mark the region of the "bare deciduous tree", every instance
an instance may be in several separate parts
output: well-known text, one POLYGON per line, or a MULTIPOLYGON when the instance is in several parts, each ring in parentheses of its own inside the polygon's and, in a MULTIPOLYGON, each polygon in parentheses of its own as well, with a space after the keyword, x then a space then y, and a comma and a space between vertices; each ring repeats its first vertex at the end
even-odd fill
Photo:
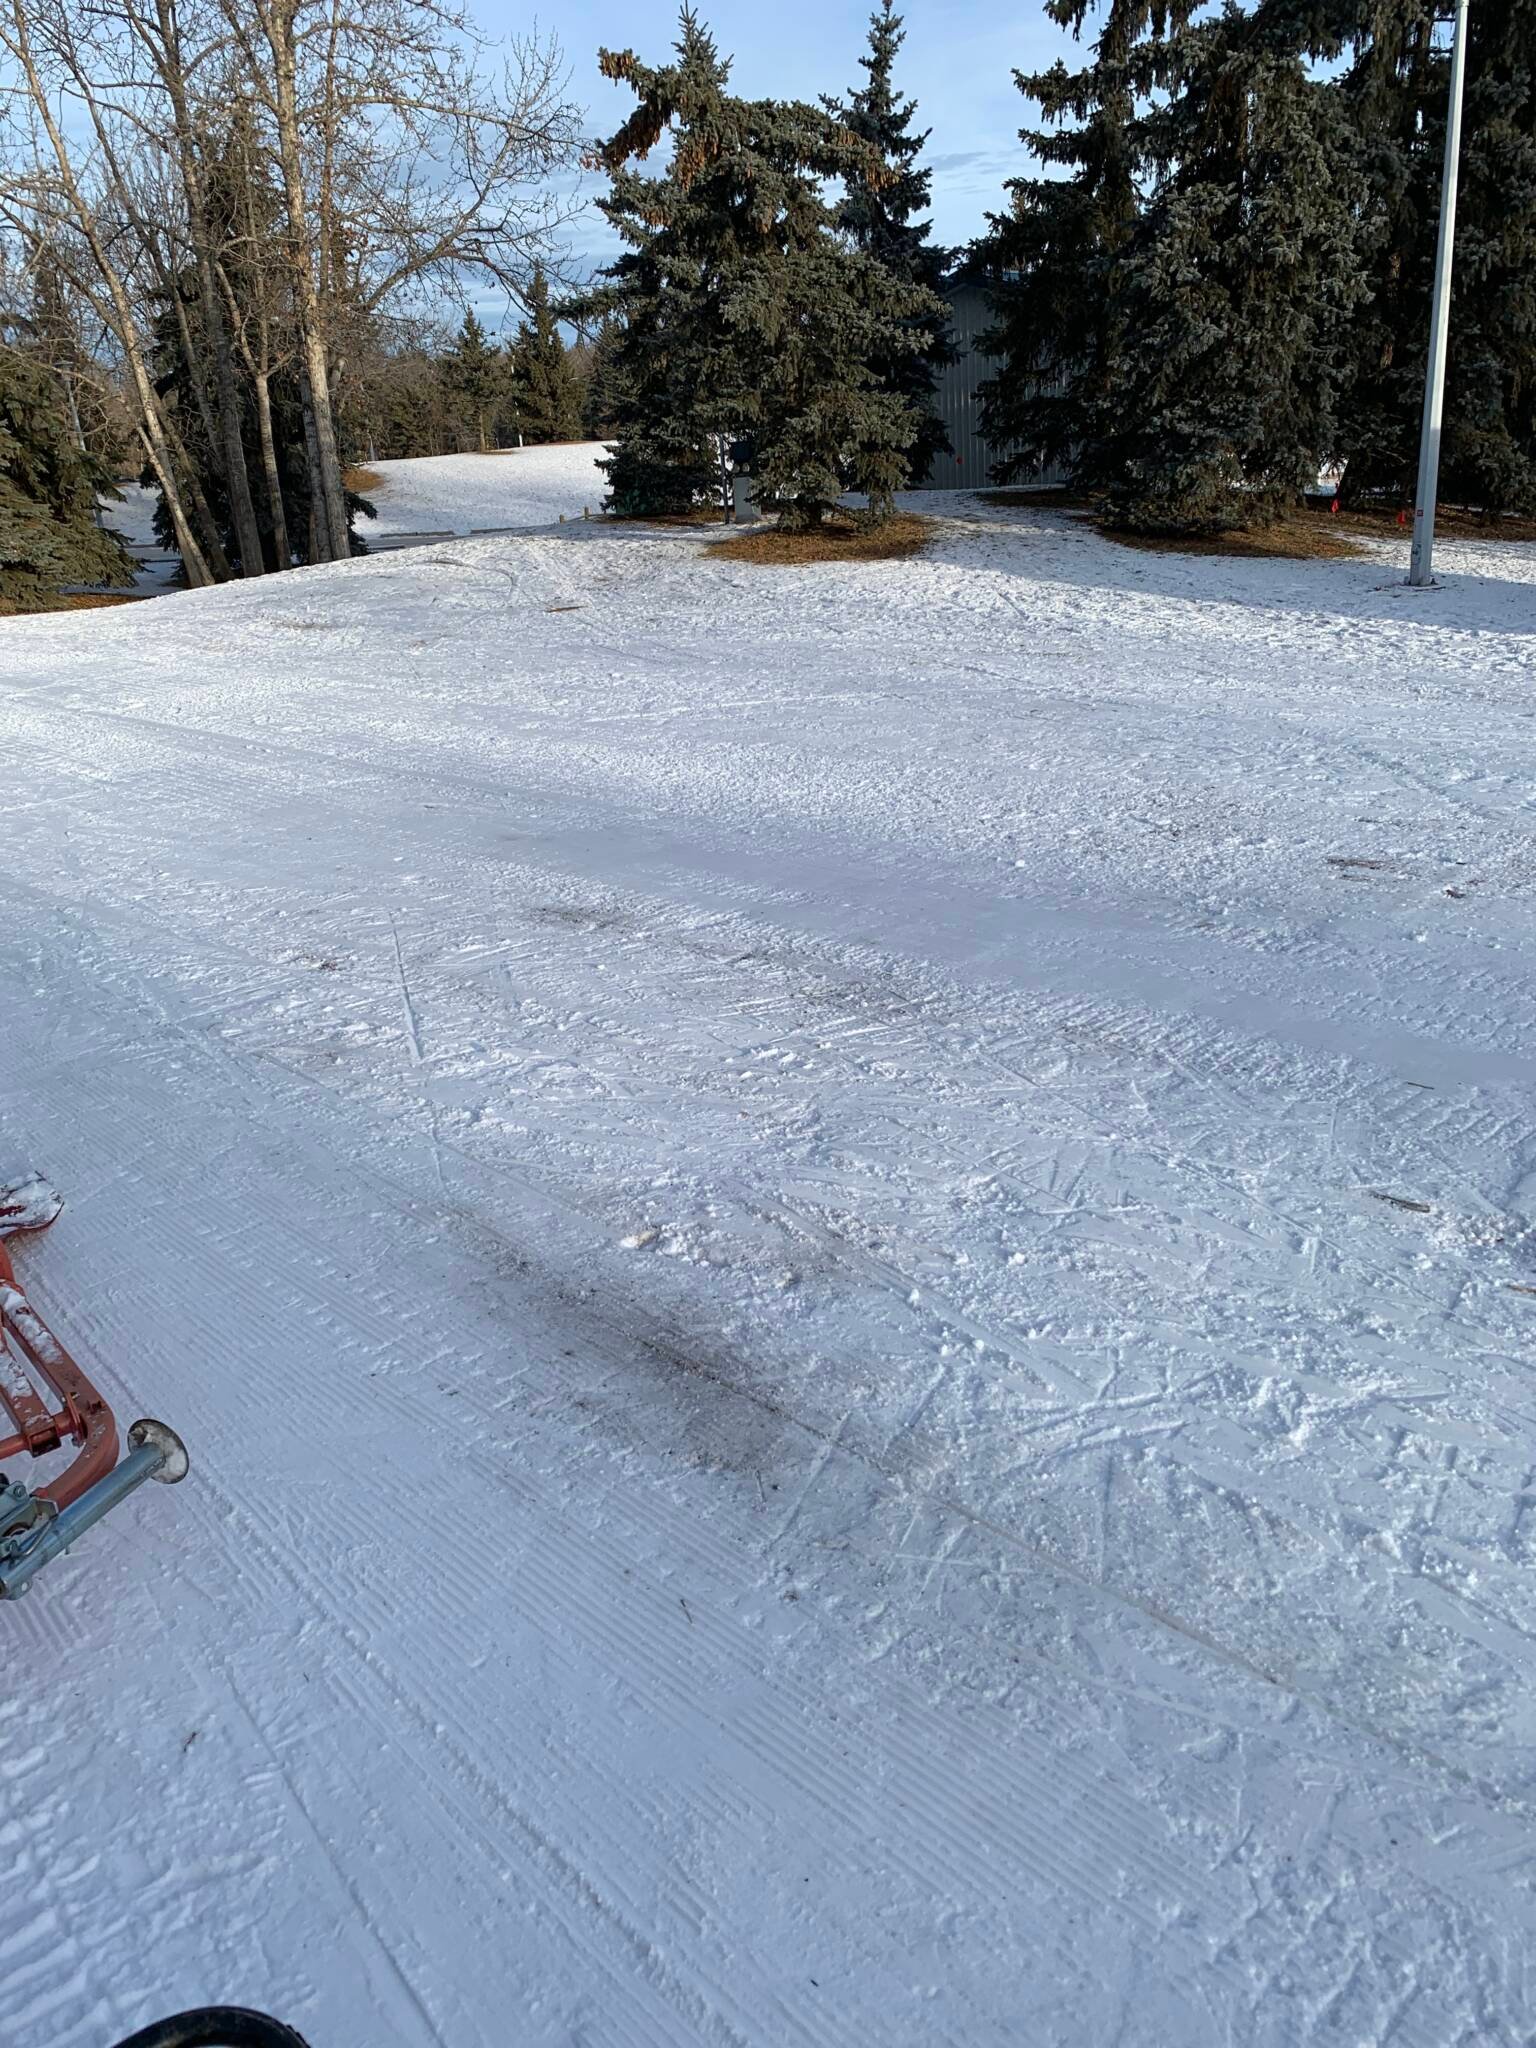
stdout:
POLYGON ((210 494, 216 484, 242 574, 263 569, 263 515, 275 567, 292 560, 270 393, 280 373, 301 391, 311 510, 309 559, 341 559, 352 549, 338 407, 351 354, 392 310, 456 292, 470 272, 491 276, 522 298, 537 262, 550 260, 565 210, 550 181, 574 162, 576 125, 553 44, 515 43, 493 76, 489 47, 455 5, 431 0, 92 0, 0 0, 0 63, 8 59, 9 142, 0 171, 0 226, 29 247, 45 246, 99 327, 193 582, 232 573, 210 494), (172 346, 186 370, 178 382, 155 368, 172 346), (260 455, 247 456, 246 402, 260 455))
POLYGON ((429 0, 222 0, 226 20, 270 125, 285 198, 295 309, 315 444, 326 542, 336 556, 349 548, 334 388, 344 376, 346 333, 405 292, 424 293, 476 268, 523 288, 563 219, 547 177, 570 162, 578 139, 574 111, 564 99, 561 63, 553 45, 530 40, 514 45, 494 86, 486 77, 485 46, 459 8, 429 0))

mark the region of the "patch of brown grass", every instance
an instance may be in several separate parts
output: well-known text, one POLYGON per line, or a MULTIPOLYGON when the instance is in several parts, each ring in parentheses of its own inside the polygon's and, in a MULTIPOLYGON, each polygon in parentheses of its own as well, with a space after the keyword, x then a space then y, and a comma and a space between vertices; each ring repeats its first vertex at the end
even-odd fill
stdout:
POLYGON ((1125 546, 1151 552, 1264 560, 1346 559, 1363 557, 1368 551, 1339 530, 1336 520, 1315 521, 1304 513, 1262 529, 1236 529, 1213 534, 1181 536, 1148 534, 1112 526, 1098 519, 1094 522, 1103 536, 1125 546))
POLYGON ((0 598, 0 618, 40 615, 50 613, 112 607, 144 601, 142 593, 110 592, 83 592, 79 593, 51 593, 34 601, 0 598))
MULTIPOLYGON (((1113 526, 1102 519, 1098 500, 1064 486, 1038 490, 1021 486, 976 492, 980 501, 994 508, 1021 511, 1035 509, 1066 510, 1092 521, 1099 532, 1123 545, 1150 551, 1267 559, 1334 559, 1358 557, 1366 552, 1356 541, 1411 539, 1411 507, 1400 521, 1398 508, 1389 506, 1332 510, 1326 500, 1314 499, 1279 524, 1265 529, 1237 529, 1206 536, 1149 535, 1113 526)), ((1436 537, 1507 544, 1536 543, 1536 519, 1512 517, 1487 518, 1473 508, 1440 505, 1436 520, 1436 537)))
POLYGON ((367 496, 385 487, 386 479, 377 470, 366 467, 350 467, 345 470, 343 479, 346 489, 363 496, 367 496))
POLYGON ((1000 509, 1021 511, 1044 509, 1069 511, 1117 544, 1149 552, 1255 559, 1333 559, 1359 557, 1367 551, 1338 531, 1344 521, 1308 508, 1270 528, 1250 530, 1234 529, 1214 534, 1185 536, 1143 533, 1109 524, 1102 516, 1099 499, 1063 486, 1036 491, 1023 487, 977 492, 982 502, 1000 509))
MULTIPOLYGON (((1536 542, 1536 519, 1507 516, 1488 518, 1472 508, 1438 505, 1435 524, 1436 538, 1523 544, 1536 542)), ((1378 540, 1397 538, 1411 542, 1412 508, 1380 507, 1342 509, 1335 516, 1325 506, 1311 505, 1304 516, 1349 532, 1378 540), (1403 514, 1399 525, 1399 508, 1403 514)))
POLYGON ((921 516, 901 512, 876 528, 867 528, 851 520, 832 520, 810 533, 786 532, 775 526, 754 528, 717 543, 712 552, 724 558, 767 566, 801 566, 824 562, 866 562, 899 559, 919 554, 933 535, 933 521, 921 516))

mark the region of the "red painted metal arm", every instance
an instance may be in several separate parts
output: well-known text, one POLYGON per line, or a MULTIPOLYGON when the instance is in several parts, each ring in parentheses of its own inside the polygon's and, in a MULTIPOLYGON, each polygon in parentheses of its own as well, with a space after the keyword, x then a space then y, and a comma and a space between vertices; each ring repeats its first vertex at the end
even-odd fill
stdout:
POLYGON ((52 1334, 17 1285, 5 1244, 0 1240, 0 1407, 9 1416, 14 1432, 0 1441, 0 1460, 26 1452, 37 1458, 69 1442, 77 1446, 76 1456, 63 1473, 36 1491, 61 1509, 116 1466, 118 1451, 117 1427, 109 1406, 76 1362, 52 1334))

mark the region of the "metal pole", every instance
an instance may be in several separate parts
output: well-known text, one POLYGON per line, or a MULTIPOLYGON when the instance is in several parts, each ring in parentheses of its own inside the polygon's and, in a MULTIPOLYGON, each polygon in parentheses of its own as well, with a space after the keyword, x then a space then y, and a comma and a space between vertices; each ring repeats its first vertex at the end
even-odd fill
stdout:
POLYGON ((0 1560, 0 1600, 22 1597, 38 1571, 70 1548, 73 1543, 148 1479, 174 1484, 186 1475, 189 1459, 180 1438, 164 1424, 146 1418, 130 1427, 128 1453, 106 1474, 29 1538, 13 1546, 20 1554, 0 1560))
POLYGON ((1469 0, 1457 0, 1431 321, 1409 581, 1412 586, 1425 587, 1433 583, 1432 558, 1442 426, 1445 366, 1448 337, 1452 264, 1469 0))

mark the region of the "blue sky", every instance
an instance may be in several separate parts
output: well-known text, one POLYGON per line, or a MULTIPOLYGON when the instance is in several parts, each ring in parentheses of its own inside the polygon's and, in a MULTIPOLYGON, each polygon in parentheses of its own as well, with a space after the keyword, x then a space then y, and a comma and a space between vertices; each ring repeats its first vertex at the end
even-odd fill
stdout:
MULTIPOLYGON (((1016 137, 1030 110, 1012 82, 1013 69, 1041 66, 1072 45, 1046 18, 1039 0, 908 0, 900 74, 905 91, 918 99, 920 122, 933 130, 927 151, 932 167, 935 238, 949 246, 966 242, 983 227, 985 213, 999 203, 1003 181, 1028 161, 1016 137)), ((866 43, 871 0, 699 0, 699 12, 733 62, 733 84, 745 94, 809 97, 843 90, 860 76, 856 62, 866 43)), ((572 95, 587 109, 593 133, 610 132, 633 103, 624 90, 599 78, 594 57, 599 46, 632 47, 649 60, 662 61, 675 35, 676 8, 666 0, 566 0, 556 11, 541 15, 537 26, 556 35, 570 67, 572 95)), ((527 31, 531 19, 519 0, 470 0, 475 18, 492 35, 527 31)), ((600 217, 591 216, 572 236, 578 253, 595 255, 606 246, 600 217)))

